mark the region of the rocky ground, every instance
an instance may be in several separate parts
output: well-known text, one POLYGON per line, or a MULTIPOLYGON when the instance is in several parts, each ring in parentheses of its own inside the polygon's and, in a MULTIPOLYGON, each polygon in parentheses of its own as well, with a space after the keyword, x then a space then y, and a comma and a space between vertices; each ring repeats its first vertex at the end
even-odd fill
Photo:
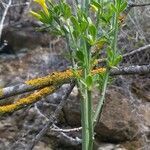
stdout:
MULTIPOLYGON (((109 87, 107 91, 106 102, 103 108, 102 116, 97 125, 95 131, 96 137, 94 145, 95 150, 149 150, 150 144, 150 75, 142 75, 136 76, 118 76, 109 87)), ((11 48, 13 48, 14 54, 0 54, 0 87, 4 87, 16 84, 35 77, 43 76, 54 71, 66 69, 69 65, 66 59, 66 46, 63 39, 57 38, 50 36, 45 33, 40 33, 35 31, 35 24, 28 21, 17 26, 4 29, 3 38, 7 40, 11 48)), ((26 150, 30 142, 43 127, 47 118, 56 108, 69 85, 65 85, 55 93, 43 99, 30 107, 18 111, 12 114, 5 115, 0 117, 0 150, 26 150)), ((148 22, 148 17, 141 21, 144 34, 141 32, 137 32, 137 25, 133 30, 133 25, 126 27, 120 35, 119 48, 133 50, 150 42, 148 37, 150 37, 149 32, 150 27, 148 23, 143 23, 144 21, 148 22)), ((81 126, 80 119, 80 108, 78 92, 75 86, 67 102, 60 115, 57 125, 62 128, 73 128, 81 126)), ((63 138, 55 136, 49 131, 34 148, 34 150, 67 150, 80 149, 80 147, 72 146, 68 143, 65 143, 63 138)), ((149 49, 147 49, 146 55, 142 54, 140 56, 132 56, 131 59, 127 58, 123 61, 124 65, 150 63, 149 49)), ((95 89, 93 99, 95 105, 97 102, 99 97, 98 93, 95 89)), ((79 132, 73 132, 68 135, 72 137, 80 136, 79 132)), ((17 96, 10 99, 16 100, 21 96, 17 96)))
MULTIPOLYGON (((104 150, 132 150, 143 148, 144 150, 148 150, 148 145, 150 133, 150 90, 150 80, 149 76, 136 76, 128 77, 118 76, 117 78, 107 91, 106 102, 103 109, 102 116, 97 125, 95 130, 96 136, 95 149, 104 150)), ((1 55, 0 64, 0 75, 1 87, 8 86, 22 82, 29 79, 45 75, 56 70, 63 70, 69 66, 69 63, 64 59, 65 55, 60 49, 63 43, 63 40, 61 40, 53 46, 55 51, 50 48, 45 48, 39 47, 28 50, 30 48, 16 52, 16 55, 1 55)), ((0 149, 3 150, 11 149, 20 150, 26 149, 27 146, 43 126, 47 120, 40 115, 39 110, 46 116, 49 116, 59 103, 62 96, 67 86, 68 85, 62 87, 59 91, 51 95, 32 106, 9 115, 1 117, 0 126, 0 149)), ((75 87, 67 102, 60 117, 60 120, 57 125, 64 128, 72 128, 80 126, 80 113, 79 96, 75 87)), ((38 144, 36 145, 35 150, 48 149, 81 149, 64 143, 62 140, 53 136, 48 132, 38 144)), ((98 92, 95 92, 93 99, 95 105, 97 102, 99 97, 98 92)), ((72 136, 74 137, 80 133, 72 133, 72 136)), ((38 43, 41 43, 40 39, 38 43)))

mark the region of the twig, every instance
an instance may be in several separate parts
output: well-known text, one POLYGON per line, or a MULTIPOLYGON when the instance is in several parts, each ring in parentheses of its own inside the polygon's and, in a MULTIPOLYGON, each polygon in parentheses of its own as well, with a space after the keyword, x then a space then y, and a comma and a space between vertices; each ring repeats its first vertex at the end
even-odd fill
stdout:
POLYGON ((54 113, 50 115, 49 120, 45 126, 43 128, 35 137, 32 141, 30 145, 28 146, 27 150, 32 150, 34 146, 41 138, 42 137, 43 137, 49 128, 51 128, 52 125, 54 125, 52 124, 56 122, 59 115, 63 107, 66 103, 66 101, 73 89, 75 85, 74 81, 73 83, 71 83, 69 90, 68 89, 65 95, 62 99, 60 103, 54 113))
MULTIPOLYGON (((57 72, 50 75, 44 77, 31 80, 25 82, 25 83, 13 86, 0 89, 0 100, 1 100, 8 97, 15 95, 20 94, 31 91, 43 88, 47 86, 56 85, 62 84, 70 82, 70 80, 75 79, 75 75, 73 74, 71 70, 67 70, 63 72, 57 72)), ((139 74, 145 74, 150 73, 150 65, 144 65, 142 66, 136 66, 122 67, 113 69, 110 71, 110 75, 122 75, 139 74)), ((93 69, 94 74, 97 74, 105 71, 105 68, 98 68, 94 70, 93 69)))
POLYGON ((13 112, 17 110, 21 109, 30 105, 38 101, 43 97, 53 93, 60 87, 57 86, 49 86, 51 87, 46 87, 24 98, 19 99, 18 101, 14 103, 1 106, 0 107, 0 115, 4 115, 2 114, 13 112))
POLYGON ((130 6, 128 7, 138 7, 149 6, 150 4, 150 3, 137 4, 132 3, 128 5, 130 6))
POLYGON ((51 131, 60 132, 66 132, 64 133, 71 132, 79 131, 83 128, 81 127, 69 129, 62 129, 58 128, 60 129, 56 128, 55 129, 55 125, 54 128, 51 129, 51 131))
POLYGON ((134 54, 140 52, 141 52, 149 48, 150 48, 150 44, 149 44, 147 45, 146 45, 137 49, 123 55, 123 58, 134 54))
MULTIPOLYGON (((80 144, 81 144, 81 139, 77 137, 75 138, 73 138, 67 135, 66 133, 62 132, 56 132, 54 131, 51 129, 50 132, 50 134, 55 135, 53 136, 59 137, 60 140, 66 144, 68 144, 72 146, 76 146, 80 144), (53 132, 52 134, 52 130, 53 131, 53 132)), ((53 126, 57 129, 56 130, 60 131, 58 130, 62 130, 60 128, 55 125, 53 126)))
POLYGON ((113 75, 127 75, 142 74, 146 74, 150 73, 150 63, 149 65, 137 66, 139 65, 136 66, 122 67, 111 70, 110 74, 113 75))
POLYGON ((2 33, 4 21, 5 19, 10 6, 11 6, 12 0, 9 0, 8 4, 6 6, 1 20, 0 25, 0 41, 1 39, 2 33))
POLYGON ((28 6, 29 4, 29 2, 25 2, 25 3, 14 4, 9 7, 15 7, 24 6, 28 6))

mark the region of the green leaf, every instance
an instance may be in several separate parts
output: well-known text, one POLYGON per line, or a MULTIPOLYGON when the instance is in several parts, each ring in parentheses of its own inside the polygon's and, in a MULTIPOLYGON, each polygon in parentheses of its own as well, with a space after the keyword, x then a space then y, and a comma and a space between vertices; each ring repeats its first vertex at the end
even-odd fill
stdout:
POLYGON ((82 51, 81 50, 77 50, 76 53, 76 57, 79 61, 84 62, 84 55, 82 51))
POLYGON ((113 13, 104 13, 101 17, 101 18, 104 22, 109 23, 113 15, 111 14, 113 13))
POLYGON ((73 27, 74 25, 75 31, 76 29, 79 33, 80 31, 80 25, 77 19, 78 18, 76 18, 73 16, 71 16, 70 20, 71 20, 73 27))
POLYGON ((88 29, 88 33, 92 36, 93 41, 94 41, 97 35, 97 29, 95 25, 94 24, 90 24, 88 29))
POLYGON ((53 20, 53 18, 51 14, 49 14, 49 16, 44 13, 46 12, 42 11, 37 12, 39 13, 41 17, 40 21, 46 24, 51 24, 53 20))
POLYGON ((72 13, 71 8, 68 4, 64 3, 64 14, 63 14, 65 19, 69 19, 67 18, 71 17, 72 13))
POLYGON ((72 32, 72 33, 75 39, 78 39, 80 34, 81 33, 75 30, 72 32))
POLYGON ((82 21, 81 21, 80 25, 80 29, 82 33, 85 32, 88 26, 88 22, 84 20, 82 21))
POLYGON ((101 3, 95 2, 97 1, 92 1, 90 5, 90 7, 94 12, 98 12, 100 9, 101 8, 102 8, 100 4, 101 3))
POLYGON ((113 50, 110 48, 108 48, 107 51, 107 56, 110 58, 112 58, 114 54, 113 55, 113 50))
POLYGON ((55 13, 56 14, 59 16, 61 13, 60 5, 55 5, 53 9, 55 10, 53 10, 55 13))
POLYGON ((120 7, 120 12, 124 11, 127 7, 127 2, 123 2, 120 7))
POLYGON ((102 37, 96 41, 95 44, 95 45, 99 45, 99 47, 101 47, 106 43, 108 43, 108 39, 107 41, 106 37, 102 37))
POLYGON ((114 4, 111 4, 111 9, 115 12, 117 13, 118 11, 114 4))
POLYGON ((90 75, 86 77, 86 81, 85 81, 88 88, 91 90, 93 83, 93 79, 91 75, 90 75))
POLYGON ((90 45, 92 45, 96 42, 93 40, 93 38, 89 33, 86 37, 85 35, 84 38, 90 45))
POLYGON ((115 59, 114 64, 112 65, 116 66, 120 63, 122 59, 122 55, 118 55, 115 59))
POLYGON ((122 0, 117 0, 117 5, 119 6, 120 5, 122 0))
POLYGON ((101 4, 93 0, 91 3, 91 5, 95 6, 98 10, 99 9, 103 6, 99 5, 101 4))

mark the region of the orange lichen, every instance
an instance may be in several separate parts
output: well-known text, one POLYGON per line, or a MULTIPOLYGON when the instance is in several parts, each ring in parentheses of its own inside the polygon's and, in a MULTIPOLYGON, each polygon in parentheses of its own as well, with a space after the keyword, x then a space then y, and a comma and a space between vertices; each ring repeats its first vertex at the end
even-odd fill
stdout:
POLYGON ((32 94, 27 97, 19 99, 19 100, 12 104, 8 105, 0 106, 0 114, 2 114, 12 112, 16 110, 20 109, 25 106, 27 106, 36 102, 44 96, 45 96, 54 92, 57 88, 58 87, 51 86, 50 87, 46 87, 40 90, 39 91, 32 94))
MULTIPOLYGON (((70 80, 71 79, 75 78, 75 75, 71 69, 70 69, 68 70, 67 70, 63 72, 55 72, 47 76, 35 79, 34 79, 24 82, 28 85, 39 87, 44 86, 53 85, 57 85, 61 83, 65 83, 65 82, 70 80)), ((106 69, 104 68, 99 68, 94 70, 93 69, 92 74, 96 74, 101 73, 106 71, 106 69)), ((81 70, 78 71, 79 75, 81 74, 81 70)))

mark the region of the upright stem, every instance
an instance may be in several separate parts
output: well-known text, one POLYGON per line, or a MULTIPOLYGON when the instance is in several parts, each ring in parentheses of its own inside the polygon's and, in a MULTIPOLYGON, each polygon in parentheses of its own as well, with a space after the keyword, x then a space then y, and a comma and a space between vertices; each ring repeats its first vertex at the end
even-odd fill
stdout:
POLYGON ((101 113, 105 98, 107 85, 108 83, 109 76, 109 72, 107 70, 105 77, 103 86, 102 91, 101 97, 98 104, 94 115, 94 119, 93 122, 94 126, 95 126, 98 119, 99 116, 100 118, 100 113, 101 113))
POLYGON ((115 28, 114 33, 114 39, 112 45, 112 47, 116 55, 117 50, 117 46, 118 32, 118 15, 116 12, 114 19, 114 30, 115 28))
MULTIPOLYGON (((82 99, 81 100, 81 113, 82 127, 82 150, 88 150, 89 144, 89 134, 88 119, 88 100, 86 96, 86 95, 83 95, 82 99)), ((85 94, 85 90, 84 93, 85 94)))
POLYGON ((91 94, 91 90, 87 90, 88 104, 89 108, 88 112, 89 124, 89 150, 93 150, 93 144, 94 137, 93 133, 94 135, 93 121, 93 107, 91 94))
POLYGON ((6 6, 3 14, 1 19, 0 26, 0 39, 1 41, 2 32, 4 24, 5 19, 10 6, 11 6, 12 0, 9 0, 8 4, 6 6))
MULTIPOLYGON (((109 75, 109 70, 107 69, 105 76, 105 77, 102 90, 102 94, 100 100, 96 109, 96 111, 94 115, 94 119, 93 123, 94 121, 94 127, 96 123, 98 119, 98 117, 99 117, 102 110, 102 107, 105 99, 106 89, 108 83, 109 75)), ((114 52, 115 53, 113 53, 115 58, 117 51, 117 47, 118 31, 118 14, 119 16, 118 12, 115 12, 114 17, 112 24, 112 28, 114 29, 114 33, 113 37, 114 37, 112 41, 111 46, 114 52)), ((117 1, 115 0, 115 4, 117 7, 117 1)))
MULTIPOLYGON (((111 44, 113 51, 114 49, 114 54, 116 54, 117 50, 118 34, 118 28, 119 30, 118 25, 118 12, 115 12, 114 18, 113 22, 114 21, 112 25, 114 30, 114 37, 111 44)), ((117 4, 116 0, 115 1, 115 5, 117 5, 117 4)))
MULTIPOLYGON (((91 90, 86 87, 83 84, 82 88, 84 100, 85 101, 81 102, 82 118, 82 124, 83 128, 82 133, 82 149, 85 150, 92 150, 93 148, 93 118, 92 120, 93 114, 93 108, 91 94, 91 90)), ((85 59, 85 63, 86 67, 84 69, 84 79, 88 78, 87 77, 90 73, 90 55, 89 48, 86 42, 84 41, 82 41, 82 45, 84 49, 85 59)))
POLYGON ((98 1, 99 4, 100 2, 101 1, 102 8, 100 9, 99 7, 97 15, 96 25, 97 29, 98 29, 100 21, 100 15, 104 14, 103 13, 103 0, 99 0, 98 1))
MULTIPOLYGON (((83 130, 82 131, 82 150, 92 150, 93 148, 93 118, 92 120, 93 112, 92 101, 91 94, 91 90, 90 90, 86 87, 83 84, 82 87, 83 88, 79 89, 83 91, 83 101, 82 99, 81 103, 82 123, 83 130)), ((91 58, 89 49, 88 45, 85 41, 81 39, 80 42, 80 46, 83 47, 83 52, 85 56, 85 68, 83 68, 84 72, 83 78, 86 79, 87 77, 90 73, 90 60, 91 58)), ((90 0, 82 0, 81 2, 81 6, 82 8, 88 16, 88 9, 90 2, 90 0)))

